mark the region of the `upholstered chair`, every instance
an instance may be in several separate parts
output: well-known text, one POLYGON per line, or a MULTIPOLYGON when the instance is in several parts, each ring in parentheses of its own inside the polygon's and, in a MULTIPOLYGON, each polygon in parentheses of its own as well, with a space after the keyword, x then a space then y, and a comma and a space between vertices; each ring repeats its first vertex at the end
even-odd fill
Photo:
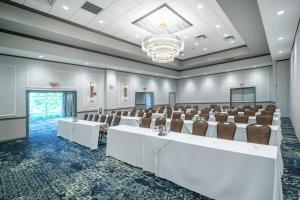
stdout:
POLYGON ((175 106, 173 107, 174 111, 178 111, 178 106, 175 106))
POLYGON ((212 109, 216 109, 214 108, 217 107, 217 104, 210 104, 210 108, 212 109))
POLYGON ((201 114, 209 114, 209 110, 207 109, 202 109, 201 112, 201 114))
POLYGON ((167 113, 167 118, 171 118, 172 116, 172 110, 167 110, 166 115, 167 113))
POLYGON ((206 122, 207 121, 209 120, 209 114, 207 113, 205 114, 199 114, 200 119, 201 118, 204 118, 206 122))
POLYGON ((92 121, 93 119, 94 114, 93 116, 93 114, 89 114, 88 121, 92 121))
MULTIPOLYGON (((186 113, 185 116, 185 120, 192 120, 194 116, 194 114, 192 113, 186 113)), ((173 115, 174 117, 174 114, 173 115)), ((173 119, 174 119, 174 118, 173 117, 173 119)))
POLYGON ((269 143, 270 138, 271 134, 271 128, 268 126, 263 125, 251 124, 252 125, 248 125, 246 129, 247 135, 247 142, 253 143, 262 144, 268 145, 269 143))
POLYGON ((99 117, 99 115, 97 114, 95 114, 93 121, 96 122, 98 121, 99 117))
POLYGON ((143 118, 142 117, 140 127, 145 128, 150 128, 151 122, 152 121, 151 118, 145 118, 147 117, 143 118))
POLYGON ((182 119, 173 119, 171 120, 171 124, 170 131, 173 132, 181 132, 183 126, 183 122, 184 123, 182 119))
POLYGON ((249 105, 244 105, 243 108, 246 109, 250 109, 252 107, 249 105))
POLYGON ((261 110, 261 115, 266 116, 272 116, 273 118, 274 112, 271 111, 267 111, 263 110, 262 112, 261 110))
POLYGON ((83 117, 83 120, 87 120, 88 118, 88 114, 86 112, 83 117))
POLYGON ((256 117, 256 124, 263 125, 272 125, 273 121, 273 117, 271 116, 267 116, 259 115, 257 116, 256 117))
POLYGON ((123 111, 123 116, 128 116, 128 111, 123 111))
POLYGON ((205 121, 197 121, 193 122, 192 134, 194 135, 205 136, 208 128, 208 123, 205 121))
POLYGON ((140 111, 138 113, 138 117, 143 117, 144 116, 144 112, 140 111))
POLYGON ((110 114, 107 118, 106 122, 108 125, 108 127, 111 126, 112 120, 113 120, 113 116, 111 115, 110 114))
POLYGON ((238 111, 233 109, 229 109, 227 112, 229 116, 233 116, 238 115, 238 111))
POLYGON ((158 126, 163 125, 163 127, 166 123, 166 119, 161 117, 157 117, 159 118, 156 118, 155 122, 155 126, 158 126))
POLYGON ((268 107, 264 109, 266 110, 264 111, 275 112, 275 108, 269 107, 268 107))
POLYGON ((235 115, 234 118, 234 123, 238 123, 247 124, 249 119, 249 116, 247 115, 235 115))
POLYGON ((263 107, 262 105, 255 105, 255 108, 260 109, 264 108, 263 107))
POLYGON ((145 109, 144 112, 147 113, 149 112, 149 109, 145 109))
POLYGON ((198 110, 192 109, 190 113, 193 115, 193 116, 198 114, 198 110))
POLYGON ((196 105, 192 107, 194 111, 195 109, 198 113, 199 107, 200 106, 196 106, 196 105))
POLYGON ((163 113, 164 112, 164 108, 160 108, 158 111, 158 113, 163 113))
POLYGON ((252 107, 248 109, 251 111, 258 112, 259 109, 258 108, 254 108, 252 107))
POLYGON ((224 105, 223 108, 223 110, 228 110, 230 107, 228 105, 224 105))
POLYGON ((245 110, 244 113, 244 115, 251 116, 255 116, 256 114, 256 112, 251 110, 245 110))
POLYGON ((227 114, 223 113, 219 113, 215 115, 215 118, 216 122, 222 122, 220 123, 224 122, 227 122, 228 116, 227 114))
POLYGON ((121 111, 117 111, 116 115, 119 116, 121 116, 122 112, 121 111))
POLYGON ((152 109, 151 112, 152 113, 156 113, 158 111, 156 109, 152 109))
POLYGON ((276 105, 272 104, 268 105, 265 107, 268 108, 276 109, 276 105))
POLYGON ((100 123, 104 123, 106 119, 106 115, 101 115, 100 119, 100 123))
POLYGON ((130 113, 130 117, 135 117, 136 113, 136 110, 132 110, 130 113))
POLYGON ((173 112, 172 119, 180 119, 181 117, 181 113, 179 112, 173 112))
POLYGON ((147 114, 146 112, 145 118, 150 118, 151 120, 152 116, 152 113, 148 112, 147 114))
POLYGON ((239 107, 235 109, 239 112, 244 112, 246 110, 244 109, 245 108, 239 107))
POLYGON ((118 126, 120 122, 121 118, 121 116, 115 116, 113 124, 113 126, 118 126))
POLYGON ((233 123, 227 122, 223 122, 225 123, 218 123, 217 126, 217 138, 224 139, 233 140, 235 135, 236 129, 236 125, 233 123))

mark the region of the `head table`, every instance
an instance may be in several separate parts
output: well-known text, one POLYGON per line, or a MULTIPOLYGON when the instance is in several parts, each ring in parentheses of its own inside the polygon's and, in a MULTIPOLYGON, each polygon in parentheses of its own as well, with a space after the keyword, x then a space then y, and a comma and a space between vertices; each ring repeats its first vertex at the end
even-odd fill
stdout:
POLYGON ((171 181, 179 185, 211 198, 226 200, 267 200, 265 199, 277 200, 282 199, 281 178, 281 158, 276 146, 254 144, 236 141, 223 140, 211 137, 205 137, 171 132, 166 136, 158 136, 155 130, 131 126, 122 125, 114 127, 108 128, 106 156, 110 156, 134 166, 141 168, 146 171, 153 173, 157 176, 171 181))

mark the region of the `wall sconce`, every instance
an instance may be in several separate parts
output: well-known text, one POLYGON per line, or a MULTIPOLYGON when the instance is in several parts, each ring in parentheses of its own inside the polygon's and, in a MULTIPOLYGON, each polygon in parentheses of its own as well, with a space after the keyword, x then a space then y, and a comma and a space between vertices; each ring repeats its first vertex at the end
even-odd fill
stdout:
POLYGON ((90 82, 90 102, 94 102, 94 96, 96 96, 95 87, 95 86, 94 82, 90 82))
POLYGON ((127 90, 128 89, 126 84, 124 84, 124 89, 123 87, 124 91, 124 101, 127 101, 128 97, 127 90))

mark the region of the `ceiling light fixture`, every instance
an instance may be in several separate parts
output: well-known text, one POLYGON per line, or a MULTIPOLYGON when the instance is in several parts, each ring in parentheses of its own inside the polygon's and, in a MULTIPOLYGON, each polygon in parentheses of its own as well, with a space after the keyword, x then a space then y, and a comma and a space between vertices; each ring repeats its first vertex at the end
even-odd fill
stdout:
POLYGON ((38 58, 44 58, 44 56, 40 55, 39 54, 38 58))
POLYGON ((284 14, 284 10, 281 10, 276 13, 278 17, 279 16, 281 15, 284 14))
POLYGON ((200 44, 197 42, 193 44, 196 46, 198 46, 200 44))
POLYGON ((217 23, 216 28, 220 28, 220 25, 218 24, 217 23))
POLYGON ((284 39, 283 37, 279 37, 278 40, 280 41, 284 39))
POLYGON ((203 48, 203 51, 207 51, 207 48, 203 48))
POLYGON ((282 54, 284 52, 280 50, 280 51, 277 52, 280 54, 282 54))
POLYGON ((228 34, 224 34, 224 37, 228 37, 229 35, 228 34))
POLYGON ((105 22, 103 20, 99 20, 99 23, 102 24, 105 22))
MULTIPOLYGON (((183 51, 184 47, 184 43, 182 39, 176 35, 168 34, 164 33, 166 34, 154 34, 146 37, 142 43, 142 50, 146 53, 148 57, 151 57, 153 62, 158 63, 168 63, 173 62, 176 57, 180 55, 178 54, 183 51)), ((162 22, 159 26, 160 29, 167 29, 167 24, 163 23, 162 22)))
POLYGON ((65 10, 69 10, 69 7, 67 6, 63 6, 61 7, 65 10))
POLYGON ((203 7, 202 3, 201 5, 200 3, 197 7, 200 9, 204 8, 203 7))

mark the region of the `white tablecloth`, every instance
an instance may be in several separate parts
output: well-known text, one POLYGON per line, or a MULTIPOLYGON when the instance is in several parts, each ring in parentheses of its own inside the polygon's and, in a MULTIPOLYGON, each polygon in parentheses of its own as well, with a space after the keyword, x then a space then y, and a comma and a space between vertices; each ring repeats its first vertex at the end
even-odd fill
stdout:
MULTIPOLYGON (((278 117, 273 117, 273 120, 272 125, 280 126, 280 118, 278 117)), ((248 124, 256 124, 256 116, 249 116, 248 124)), ((228 116, 228 120, 226 121, 234 123, 234 116, 230 116, 232 115, 228 116)), ((215 121, 215 117, 212 115, 211 114, 209 120, 211 121, 215 121)))
POLYGON ((184 134, 170 133, 166 136, 157 136, 157 133, 152 130, 129 126, 116 126, 108 129, 107 147, 106 155, 110 156, 142 169, 153 173, 157 176, 171 181, 179 185, 211 198, 225 200, 265 200, 267 199, 278 200, 282 199, 281 179, 281 170, 279 165, 281 158, 278 152, 278 148, 273 146, 253 144, 235 141, 224 140, 208 137, 204 137, 184 134))
POLYGON ((59 136, 64 138, 72 142, 75 142, 91 149, 97 149, 98 147, 98 143, 99 133, 100 127, 107 127, 106 123, 93 122, 89 121, 81 120, 74 122, 73 123, 71 119, 60 119, 62 120, 58 120, 58 127, 57 136, 59 136))

